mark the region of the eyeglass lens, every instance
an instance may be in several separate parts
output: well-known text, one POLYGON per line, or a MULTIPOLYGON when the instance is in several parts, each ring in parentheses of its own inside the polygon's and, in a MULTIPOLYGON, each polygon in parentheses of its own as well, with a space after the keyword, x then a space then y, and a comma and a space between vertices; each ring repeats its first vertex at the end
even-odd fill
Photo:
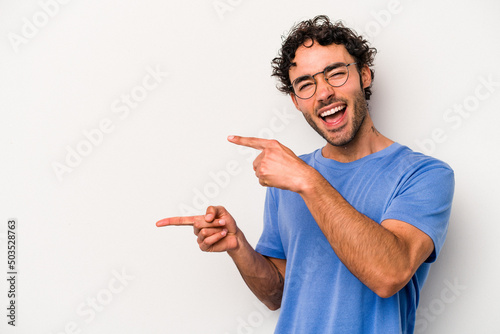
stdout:
MULTIPOLYGON (((320 72, 314 75, 322 73, 324 74, 324 78, 331 86, 336 87, 342 86, 347 81, 348 77, 348 65, 341 63, 336 63, 326 67, 323 72, 320 72)), ((293 88, 295 95, 302 99, 306 99, 312 97, 316 90, 317 85, 316 80, 314 76, 308 75, 307 76, 303 76, 296 79, 293 84, 293 88)))

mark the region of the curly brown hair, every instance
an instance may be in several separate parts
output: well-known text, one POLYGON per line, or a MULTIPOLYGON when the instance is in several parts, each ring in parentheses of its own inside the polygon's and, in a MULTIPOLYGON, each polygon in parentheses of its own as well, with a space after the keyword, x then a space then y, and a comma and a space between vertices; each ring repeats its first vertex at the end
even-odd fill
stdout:
MULTIPOLYGON (((356 34, 352 29, 345 27, 341 21, 332 23, 328 17, 324 15, 320 15, 310 20, 303 21, 295 25, 284 39, 280 50, 277 57, 272 60, 272 76, 278 77, 279 81, 277 86, 278 90, 287 94, 293 93, 289 75, 289 69, 296 64, 293 61, 296 51, 300 46, 311 47, 316 42, 323 46, 327 46, 333 44, 344 45, 348 52, 355 60, 358 73, 365 65, 372 66, 377 50, 369 46, 369 42, 361 36, 356 34), (307 41, 312 41, 312 43, 305 45, 307 41)), ((372 93, 370 86, 364 89, 365 99, 369 100, 372 93)), ((374 70, 370 68, 371 76, 373 81, 374 75, 374 70)))

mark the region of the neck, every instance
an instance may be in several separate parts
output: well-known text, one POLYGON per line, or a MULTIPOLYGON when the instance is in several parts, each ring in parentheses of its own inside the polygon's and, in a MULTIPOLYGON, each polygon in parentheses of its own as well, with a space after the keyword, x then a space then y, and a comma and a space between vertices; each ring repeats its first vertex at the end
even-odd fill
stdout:
POLYGON ((381 134, 377 131, 368 112, 359 130, 353 139, 347 144, 343 146, 334 146, 329 143, 321 150, 324 157, 345 163, 354 161, 379 151, 389 146, 394 142, 381 134))

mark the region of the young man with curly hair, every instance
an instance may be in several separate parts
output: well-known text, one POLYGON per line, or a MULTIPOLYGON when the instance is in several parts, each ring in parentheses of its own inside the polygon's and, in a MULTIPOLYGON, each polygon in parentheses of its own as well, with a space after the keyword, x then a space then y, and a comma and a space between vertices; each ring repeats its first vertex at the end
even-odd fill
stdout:
POLYGON ((222 207, 211 207, 201 216, 168 218, 158 222, 157 226, 178 225, 193 225, 201 250, 211 252, 227 252, 232 258, 248 286, 263 303, 273 310, 282 308, 275 333, 413 333, 420 291, 427 277, 431 263, 436 259, 446 236, 454 188, 453 170, 443 162, 416 152, 385 137, 376 130, 367 108, 374 73, 371 68, 376 51, 361 37, 340 23, 332 23, 325 15, 296 24, 284 41, 278 57, 273 60, 273 75, 279 78, 279 89, 290 95, 295 106, 304 116, 307 121, 326 141, 325 147, 300 157, 275 140, 234 136, 228 138, 229 142, 262 150, 253 165, 260 184, 268 188, 265 205, 264 229, 255 250, 247 241, 231 215, 222 207))

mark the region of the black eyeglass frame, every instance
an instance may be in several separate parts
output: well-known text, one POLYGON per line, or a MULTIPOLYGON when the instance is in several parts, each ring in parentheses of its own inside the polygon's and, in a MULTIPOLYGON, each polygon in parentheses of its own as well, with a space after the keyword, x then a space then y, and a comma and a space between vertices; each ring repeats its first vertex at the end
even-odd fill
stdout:
POLYGON ((324 80, 331 86, 334 87, 340 87, 342 86, 348 81, 349 77, 349 68, 347 68, 351 65, 357 64, 357 62, 355 62, 347 64, 340 62, 336 62, 338 63, 333 63, 327 66, 322 70, 324 71, 320 71, 312 75, 307 75, 299 77, 294 80, 289 87, 297 98, 304 100, 308 99, 314 96, 317 90, 317 82, 315 78, 315 76, 321 73, 323 73, 324 80), (303 78, 306 77, 312 77, 314 81, 315 85, 315 87, 314 91, 310 97, 304 98, 297 95, 293 87, 294 83, 299 79, 303 78), (338 85, 334 85, 329 82, 327 77, 326 76, 326 70, 336 65, 338 65, 337 67, 341 66, 345 66, 347 69, 347 74, 346 79, 342 84, 338 85))

